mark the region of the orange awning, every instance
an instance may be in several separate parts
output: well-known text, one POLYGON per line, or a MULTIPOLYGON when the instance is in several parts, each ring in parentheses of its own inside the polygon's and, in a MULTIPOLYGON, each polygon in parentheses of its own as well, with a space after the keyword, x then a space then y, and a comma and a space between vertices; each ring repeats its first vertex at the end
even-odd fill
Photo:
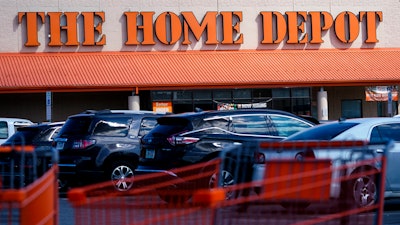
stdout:
POLYGON ((131 52, 55 53, 0 53, 0 92, 10 92, 59 91, 132 90, 136 88, 144 90, 184 88, 219 88, 297 86, 336 86, 384 85, 400 83, 400 49, 353 49, 341 50, 333 49, 327 50, 261 50, 217 51, 131 52))

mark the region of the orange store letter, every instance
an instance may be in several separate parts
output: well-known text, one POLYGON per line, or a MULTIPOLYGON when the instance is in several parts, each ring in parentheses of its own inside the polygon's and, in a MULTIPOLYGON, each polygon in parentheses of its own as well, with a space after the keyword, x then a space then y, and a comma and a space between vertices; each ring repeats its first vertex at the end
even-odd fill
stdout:
POLYGON ((105 45, 106 41, 106 36, 102 34, 102 25, 104 21, 105 23, 105 13, 103 12, 84 12, 80 14, 83 16, 84 20, 84 41, 81 45, 89 45, 87 46, 95 45, 100 46, 105 45), (95 42, 95 34, 98 34, 100 38, 101 37, 99 41, 95 42), (95 25, 95 18, 97 17, 100 19, 99 23, 95 25))
POLYGON ((263 44, 276 44, 282 42, 287 35, 286 43, 290 44, 307 43, 318 44, 323 43, 322 36, 322 31, 328 31, 331 27, 338 40, 344 43, 352 43, 359 37, 360 27, 365 17, 366 31, 366 36, 365 43, 374 43, 378 42, 376 35, 377 21, 382 21, 382 12, 360 12, 359 16, 351 12, 346 11, 338 14, 334 21, 331 14, 327 12, 285 12, 286 17, 278 12, 260 12, 262 19, 263 38, 261 42, 263 44), (305 28, 305 23, 310 23, 311 30, 306 32, 305 28))
POLYGON ((38 30, 37 19, 39 18, 42 24, 44 24, 45 20, 45 16, 44 12, 19 12, 18 15, 18 23, 22 23, 22 19, 25 15, 26 19, 26 35, 27 35, 26 39, 25 46, 30 47, 38 46, 41 44, 38 40, 38 30))
POLYGON ((126 45, 155 45, 155 38, 162 43, 167 45, 171 45, 176 43, 182 39, 182 44, 187 45, 191 44, 190 35, 193 35, 194 39, 199 41, 205 32, 205 44, 216 44, 220 43, 225 44, 243 44, 243 36, 240 32, 240 23, 242 20, 242 12, 221 12, 220 14, 222 19, 220 25, 222 29, 222 39, 220 42, 217 37, 218 25, 217 18, 218 12, 207 12, 200 23, 192 12, 182 12, 180 16, 171 12, 165 12, 161 14, 153 21, 154 12, 125 12, 126 20, 127 38, 126 45))
MULTIPOLYGON (((80 14, 77 12, 49 12, 47 15, 49 19, 49 24, 50 30, 48 35, 50 40, 49 41, 48 46, 60 46, 64 45, 69 46, 76 46, 80 44, 78 40, 78 25, 77 18, 80 14), (65 33, 65 42, 62 42, 62 37, 65 33)), ((106 37, 102 33, 102 25, 105 20, 104 12, 85 12, 81 14, 83 15, 84 40, 82 45, 105 45, 106 41, 106 37), (99 41, 95 42, 95 36, 97 35, 101 37, 99 41), (95 19, 100 21, 95 25, 95 19)), ((18 12, 18 21, 21 25, 25 16, 26 20, 26 34, 27 34, 25 46, 30 47, 38 46, 41 44, 38 40, 38 18, 43 25, 45 22, 45 14, 42 12, 18 12)))

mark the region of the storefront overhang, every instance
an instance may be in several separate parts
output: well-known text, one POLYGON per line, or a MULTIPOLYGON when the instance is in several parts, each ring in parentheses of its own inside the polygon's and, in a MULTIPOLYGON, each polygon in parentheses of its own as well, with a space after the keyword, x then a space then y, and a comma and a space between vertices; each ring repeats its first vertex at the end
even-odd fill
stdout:
POLYGON ((0 53, 0 93, 42 92, 47 91, 62 92, 133 90, 192 89, 213 88, 275 87, 314 86, 340 86, 397 85, 400 81, 400 49, 350 49, 344 50, 331 49, 327 50, 260 50, 216 51, 132 52, 54 53, 0 53))

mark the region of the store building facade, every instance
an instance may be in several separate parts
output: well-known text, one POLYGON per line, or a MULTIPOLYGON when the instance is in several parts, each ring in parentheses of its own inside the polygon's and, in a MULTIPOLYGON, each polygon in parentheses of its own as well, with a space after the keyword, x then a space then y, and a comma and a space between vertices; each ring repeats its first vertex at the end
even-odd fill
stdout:
POLYGON ((284 110, 300 115, 309 115, 321 120, 332 120, 343 117, 391 116, 398 113, 397 86, 400 82, 400 27, 398 27, 400 3, 393 0, 341 1, 320 2, 315 0, 274 2, 270 1, 167 1, 68 1, 14 2, 0 0, 4 12, 0 16, 0 66, 0 117, 23 117, 39 122, 48 120, 55 121, 64 120, 69 115, 89 109, 135 109, 172 112, 176 113, 201 109, 271 108, 284 110))

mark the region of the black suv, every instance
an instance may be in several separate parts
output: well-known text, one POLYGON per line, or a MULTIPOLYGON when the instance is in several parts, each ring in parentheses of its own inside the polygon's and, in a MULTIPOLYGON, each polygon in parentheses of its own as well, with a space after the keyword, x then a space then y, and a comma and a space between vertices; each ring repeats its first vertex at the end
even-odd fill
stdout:
MULTIPOLYGON (((300 131, 316 125, 308 120, 287 112, 267 109, 250 109, 248 110, 214 111, 194 112, 170 115, 165 116, 157 119, 158 125, 142 138, 141 160, 138 169, 135 171, 139 174, 155 172, 163 172, 182 167, 197 163, 206 162, 218 158, 221 151, 224 147, 232 145, 232 143, 241 143, 262 140, 279 141, 299 131, 300 131)), ((223 173, 226 180, 221 181, 226 185, 232 182, 233 176, 227 167, 223 173)), ((207 185, 213 185, 213 177, 211 177, 207 185)))
POLYGON ((108 110, 95 111, 90 110, 76 115, 69 116, 55 141, 54 146, 59 152, 59 165, 60 171, 59 175, 60 183, 60 188, 65 188, 110 180, 114 182, 115 188, 120 191, 129 190, 132 186, 132 180, 133 172, 138 165, 140 149, 140 139, 155 126, 157 117, 165 115, 165 113, 155 113, 150 111, 108 110))

